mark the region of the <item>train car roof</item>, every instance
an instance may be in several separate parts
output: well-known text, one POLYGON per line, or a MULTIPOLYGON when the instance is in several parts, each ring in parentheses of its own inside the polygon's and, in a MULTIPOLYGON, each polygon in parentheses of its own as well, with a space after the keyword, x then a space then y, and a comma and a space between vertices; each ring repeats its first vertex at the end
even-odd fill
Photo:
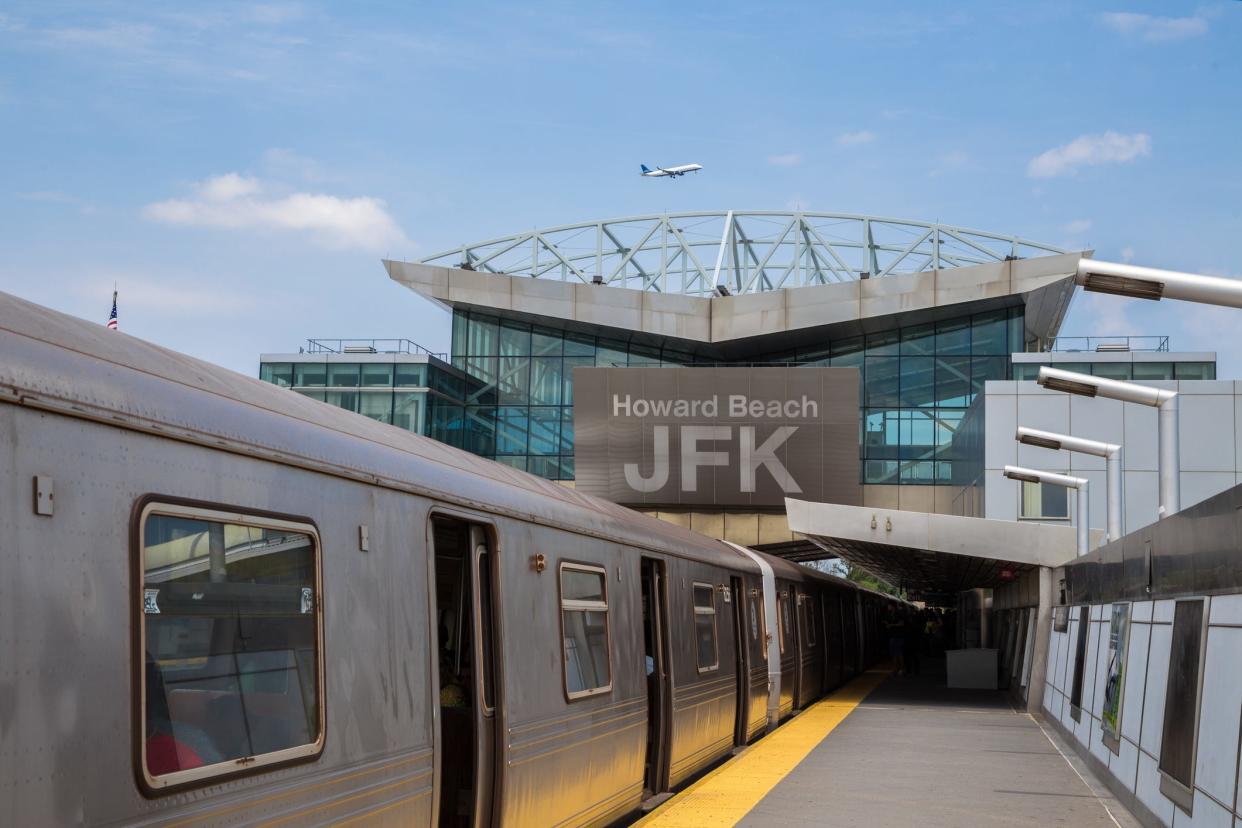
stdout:
POLYGON ((0 292, 0 400, 259 458, 272 460, 368 483, 421 494, 483 512, 505 514, 654 550, 758 573, 756 562, 720 541, 393 426, 388 425, 99 325, 0 292))

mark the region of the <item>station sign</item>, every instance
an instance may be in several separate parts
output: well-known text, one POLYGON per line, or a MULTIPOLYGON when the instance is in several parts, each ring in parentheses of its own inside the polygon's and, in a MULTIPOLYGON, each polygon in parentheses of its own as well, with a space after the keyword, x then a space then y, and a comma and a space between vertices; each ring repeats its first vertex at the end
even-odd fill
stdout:
POLYGON ((859 375, 855 367, 654 367, 574 368, 575 486, 579 490, 624 504, 783 507, 786 495, 814 501, 859 505, 859 375))

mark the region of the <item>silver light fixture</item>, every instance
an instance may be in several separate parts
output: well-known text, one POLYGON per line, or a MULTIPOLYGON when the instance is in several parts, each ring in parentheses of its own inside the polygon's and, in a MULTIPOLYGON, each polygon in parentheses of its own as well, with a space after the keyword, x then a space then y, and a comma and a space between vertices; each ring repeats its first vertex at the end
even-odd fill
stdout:
POLYGON ((1242 308, 1242 281, 1233 279, 1177 272, 1084 258, 1080 259, 1074 281, 1089 291, 1153 300, 1165 298, 1242 308))
POLYGON ((1082 453, 1105 458, 1106 472, 1107 540, 1119 539, 1123 533, 1123 509, 1122 456, 1120 445, 1038 430, 1019 426, 1015 438, 1022 444, 1051 449, 1082 453))
POLYGON ((1046 388, 1091 397, 1100 397, 1155 407, 1158 411, 1160 519, 1180 511, 1180 464, 1178 426, 1178 414, 1179 402, 1177 392, 1158 388, 1067 371, 1041 365, 1036 383, 1046 388))
POLYGON ((1081 557, 1089 552, 1089 481, 1085 478, 1009 465, 1005 465, 1003 474, 1008 478, 1025 482, 1047 484, 1077 490, 1076 524, 1077 554, 1081 557))

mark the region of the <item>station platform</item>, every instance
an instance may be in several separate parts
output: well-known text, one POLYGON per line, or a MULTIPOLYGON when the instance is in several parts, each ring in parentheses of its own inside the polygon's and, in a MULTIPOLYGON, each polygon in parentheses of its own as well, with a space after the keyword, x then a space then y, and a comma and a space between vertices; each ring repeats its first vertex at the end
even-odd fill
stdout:
POLYGON ((771 734, 753 744, 636 823, 647 828, 810 826, 957 826, 978 825, 1045 826, 1050 824, 1126 828, 1140 825, 1051 730, 1012 706, 1002 691, 945 689, 942 660, 930 660, 920 676, 895 676, 886 670, 871 670, 810 707, 771 734))

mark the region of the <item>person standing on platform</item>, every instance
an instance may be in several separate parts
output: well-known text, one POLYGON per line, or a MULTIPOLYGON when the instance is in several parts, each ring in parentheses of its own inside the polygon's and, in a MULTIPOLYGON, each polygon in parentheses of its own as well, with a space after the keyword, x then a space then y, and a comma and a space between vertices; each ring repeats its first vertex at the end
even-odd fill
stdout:
POLYGON ((893 675, 904 673, 904 622, 896 609, 890 608, 885 619, 885 631, 888 638, 889 655, 893 663, 893 675))

